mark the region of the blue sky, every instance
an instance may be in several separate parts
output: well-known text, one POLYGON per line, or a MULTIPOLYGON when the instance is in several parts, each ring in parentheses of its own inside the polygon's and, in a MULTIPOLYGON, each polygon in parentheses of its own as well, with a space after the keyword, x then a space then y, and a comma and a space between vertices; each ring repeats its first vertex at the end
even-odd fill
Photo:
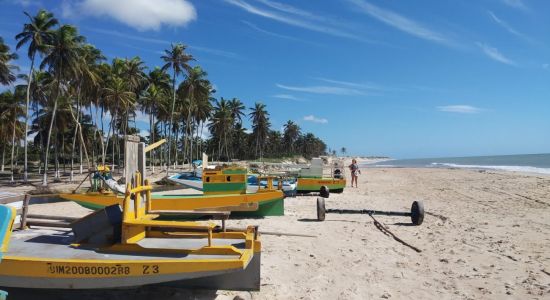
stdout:
MULTIPOLYGON (((288 120, 297 121, 304 132, 312 132, 322 138, 333 149, 347 148, 349 153, 357 155, 387 155, 400 158, 509 154, 550 153, 550 2, 541 0, 417 1, 345 0, 323 1, 243 0, 116 0, 43 1, 5 0, 0 2, 0 34, 10 46, 15 46, 14 35, 20 31, 25 20, 24 10, 33 14, 40 8, 51 10, 62 22, 76 25, 89 42, 101 49, 108 58, 140 56, 150 67, 161 65, 160 52, 172 42, 184 42, 217 88, 216 97, 239 98, 249 107, 256 101, 263 101, 270 111, 273 128, 278 129, 288 120)), ((25 72, 30 64, 21 50, 18 63, 25 72)), ((138 127, 149 128, 146 122, 138 122, 138 127)))

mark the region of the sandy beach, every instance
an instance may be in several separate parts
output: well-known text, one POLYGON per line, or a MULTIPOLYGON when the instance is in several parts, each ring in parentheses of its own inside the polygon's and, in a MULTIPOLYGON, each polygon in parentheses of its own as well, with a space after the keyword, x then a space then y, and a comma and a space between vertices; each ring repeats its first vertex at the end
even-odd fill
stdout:
MULTIPOLYGON (((244 299, 365 299, 369 298, 464 299, 499 299, 505 297, 516 299, 549 299, 550 292, 550 176, 494 171, 433 168, 428 169, 400 168, 364 168, 359 180, 359 188, 346 188, 343 194, 332 194, 327 201, 326 208, 347 208, 409 211, 412 200, 423 200, 427 214, 422 226, 410 226, 410 218, 377 216, 377 219, 399 237, 423 251, 418 253, 385 235, 375 227, 370 217, 365 215, 340 215, 328 214, 324 222, 316 222, 316 196, 301 196, 285 199, 285 216, 260 219, 229 220, 228 226, 239 227, 257 223, 262 231, 307 234, 317 237, 305 237, 262 235, 263 246, 261 292, 156 291, 155 295, 173 299, 190 297, 212 299, 232 299, 237 296, 244 299)), ((30 211, 48 214, 83 215, 89 211, 73 203, 34 204, 30 211)), ((152 296, 147 293, 136 293, 137 298, 152 296)))

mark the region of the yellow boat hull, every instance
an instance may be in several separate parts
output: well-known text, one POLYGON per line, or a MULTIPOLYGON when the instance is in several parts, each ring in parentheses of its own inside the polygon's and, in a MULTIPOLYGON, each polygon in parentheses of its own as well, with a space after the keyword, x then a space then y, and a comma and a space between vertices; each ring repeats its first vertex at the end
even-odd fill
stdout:
POLYGON ((322 186, 327 186, 331 192, 336 192, 334 193, 342 192, 346 185, 346 179, 326 178, 297 178, 297 192, 300 193, 315 192, 319 192, 322 186))
MULTIPOLYGON (((284 206, 283 202, 284 196, 283 191, 279 190, 260 190, 256 193, 244 194, 186 195, 154 195, 151 204, 151 210, 222 210, 238 212, 257 212, 253 215, 263 216, 268 215, 284 215, 284 206)), ((60 194, 59 197, 63 199, 76 202, 85 207, 92 209, 97 209, 116 204, 122 205, 123 198, 111 193, 106 193, 92 192, 84 194, 60 194)))

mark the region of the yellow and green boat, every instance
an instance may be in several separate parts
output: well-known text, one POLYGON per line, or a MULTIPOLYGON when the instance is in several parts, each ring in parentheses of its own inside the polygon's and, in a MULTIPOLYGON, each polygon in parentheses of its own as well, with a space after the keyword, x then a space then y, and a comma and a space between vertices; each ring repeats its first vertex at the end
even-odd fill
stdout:
POLYGON ((323 186, 328 187, 330 192, 339 193, 343 192, 346 185, 346 180, 337 178, 323 178, 317 177, 305 178, 297 178, 297 192, 302 193, 319 192, 323 186))
MULTIPOLYGON (((264 188, 259 189, 255 192, 247 193, 247 169, 238 167, 218 167, 214 169, 204 169, 203 174, 203 194, 193 194, 171 195, 152 194, 152 210, 212 210, 231 211, 233 215, 260 217, 267 216, 279 216, 284 215, 284 195, 282 190, 273 186, 272 180, 268 178, 268 185, 264 188)), ((73 201, 84 207, 96 210, 114 204, 122 204, 123 197, 110 191, 93 191, 81 194, 60 194, 59 197, 63 199, 73 201)))
POLYGON ((197 288, 238 290, 260 290, 261 244, 257 227, 251 226, 245 229, 226 232, 213 224, 184 221, 164 221, 158 219, 159 215, 150 213, 152 205, 151 186, 147 185, 128 188, 121 207, 117 205, 106 207, 70 224, 71 228, 54 228, 38 227, 18 229, 14 226, 16 211, 13 207, 0 204, 0 288, 17 298, 22 289, 35 291, 39 299, 41 290, 102 290, 154 285, 197 288))
POLYGON ((297 187, 296 189, 298 193, 320 192, 322 187, 324 186, 328 187, 330 192, 339 193, 343 192, 346 185, 346 181, 343 170, 343 165, 336 163, 331 167, 330 174, 324 175, 324 168, 322 158, 313 158, 309 167, 301 169, 297 177, 297 187))

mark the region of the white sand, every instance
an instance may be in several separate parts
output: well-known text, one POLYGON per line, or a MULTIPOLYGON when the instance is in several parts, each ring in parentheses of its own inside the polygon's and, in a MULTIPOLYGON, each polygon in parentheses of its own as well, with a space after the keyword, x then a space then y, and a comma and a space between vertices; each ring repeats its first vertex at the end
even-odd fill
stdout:
MULTIPOLYGON (((316 197, 303 196, 285 199, 285 216, 229 221, 228 226, 237 227, 253 224, 260 224, 260 230, 318 235, 314 238, 263 235, 262 274, 262 285, 260 293, 218 291, 218 299, 232 299, 237 295, 245 299, 364 299, 372 298, 461 299, 499 299, 507 296, 516 299, 550 299, 550 176, 544 176, 502 172, 450 169, 381 169, 364 169, 359 179, 359 188, 346 188, 343 194, 332 194, 326 202, 328 208, 360 208, 409 211, 412 200, 423 200, 427 214, 421 226, 407 226, 411 219, 404 217, 376 217, 399 237, 422 250, 420 254, 388 237, 375 228, 371 219, 364 215, 327 215, 325 222, 316 222, 316 197)), ((71 202, 33 206, 33 212, 79 215, 87 212, 71 202)), ((163 295, 172 299, 183 299, 191 295, 178 293, 163 295)), ((201 292, 191 292, 195 298, 212 297, 201 292)))

